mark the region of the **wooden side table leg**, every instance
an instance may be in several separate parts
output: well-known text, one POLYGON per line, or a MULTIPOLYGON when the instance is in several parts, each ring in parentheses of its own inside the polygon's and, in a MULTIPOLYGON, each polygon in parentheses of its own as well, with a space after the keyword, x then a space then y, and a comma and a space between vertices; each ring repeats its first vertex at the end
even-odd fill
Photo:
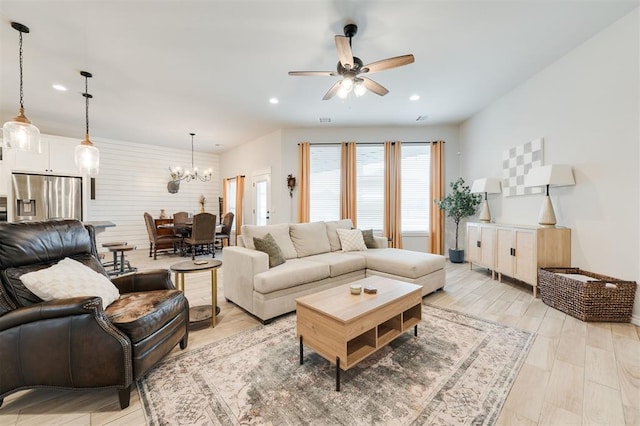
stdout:
POLYGON ((217 269, 212 269, 211 272, 212 297, 212 327, 216 327, 216 319, 217 297, 217 269))

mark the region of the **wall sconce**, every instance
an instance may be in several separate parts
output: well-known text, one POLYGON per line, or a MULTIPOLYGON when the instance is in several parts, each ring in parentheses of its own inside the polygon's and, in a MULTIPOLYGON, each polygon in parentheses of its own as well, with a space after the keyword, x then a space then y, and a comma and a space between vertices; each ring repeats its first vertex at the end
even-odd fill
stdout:
POLYGON ((291 174, 290 173, 287 177, 287 186, 289 190, 290 196, 291 198, 293 195, 293 191, 296 185, 296 178, 291 174))
POLYGON ((533 168, 526 174, 524 183, 525 187, 537 187, 539 186, 546 187, 546 195, 541 209, 539 215, 538 222, 541 227, 555 227, 556 223, 556 219, 552 203, 549 194, 549 186, 566 186, 575 185, 575 181, 571 167, 567 165, 549 165, 536 168, 533 168))

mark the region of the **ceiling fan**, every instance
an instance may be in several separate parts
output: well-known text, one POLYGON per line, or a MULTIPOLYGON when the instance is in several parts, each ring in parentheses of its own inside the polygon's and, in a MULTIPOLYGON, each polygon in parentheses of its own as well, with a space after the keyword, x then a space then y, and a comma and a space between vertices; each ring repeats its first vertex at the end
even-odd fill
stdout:
POLYGON ((347 24, 344 28, 344 35, 335 35, 335 42, 339 60, 336 71, 291 71, 287 74, 294 76, 339 76, 343 78, 332 86, 324 96, 322 100, 327 100, 336 95, 344 99, 353 91, 356 96, 361 96, 368 90, 380 96, 386 95, 389 91, 378 83, 364 76, 364 74, 369 74, 414 63, 414 56, 410 54, 389 58, 364 65, 360 58, 353 56, 351 44, 352 37, 356 35, 358 28, 356 24, 347 24))

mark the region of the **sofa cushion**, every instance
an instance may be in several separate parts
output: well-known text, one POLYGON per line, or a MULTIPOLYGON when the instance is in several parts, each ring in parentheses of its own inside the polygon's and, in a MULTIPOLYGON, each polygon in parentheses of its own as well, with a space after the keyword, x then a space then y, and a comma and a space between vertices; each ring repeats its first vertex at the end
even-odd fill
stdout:
POLYGON ((289 288, 330 277, 330 269, 329 265, 318 262, 314 262, 303 259, 292 259, 278 266, 267 271, 259 273, 254 276, 254 290, 260 293, 264 294, 279 290, 289 288))
POLYGON ((372 249, 377 248, 377 244, 374 237, 372 228, 368 230, 362 230, 363 239, 367 248, 372 249))
POLYGON ((350 230, 342 229, 336 229, 339 237, 343 252, 356 251, 367 250, 363 237, 362 232, 357 229, 350 230))
POLYGON ((440 255, 393 248, 385 248, 383 249, 375 249, 364 251, 347 253, 353 256, 363 256, 366 260, 366 265, 367 269, 383 272, 407 278, 415 279, 444 268, 445 264, 445 257, 440 255))
POLYGON ((120 295, 118 290, 108 278, 79 262, 70 258, 64 258, 56 264, 44 269, 27 273, 21 276, 21 280, 28 289, 44 301, 69 298, 81 296, 99 296, 102 300, 103 309, 105 308, 117 299, 120 295))
POLYGON ((366 262, 364 257, 358 256, 346 256, 340 252, 331 252, 329 253, 323 253, 305 258, 305 260, 327 264, 330 268, 330 276, 335 277, 357 271, 366 269, 366 262))
POLYGON ((297 257, 297 253, 294 247, 289 234, 289 224, 284 223, 282 224, 268 225, 264 226, 250 225, 243 225, 241 231, 244 236, 244 243, 247 248, 255 250, 255 246, 253 242, 253 237, 263 238, 267 233, 271 234, 282 251, 283 255, 285 259, 292 259, 297 257))
POLYGON ((261 251, 265 253, 269 256, 269 268, 277 266, 285 262, 282 252, 275 240, 270 233, 267 233, 264 238, 253 237, 253 241, 257 251, 261 251))
POLYGON ((325 222, 312 222, 310 223, 306 223, 290 224, 290 236, 296 251, 299 258, 317 254, 329 252, 331 249, 327 233, 325 222))
POLYGON ((341 250, 341 246, 339 238, 336 229, 340 228, 343 229, 351 229, 353 226, 351 219, 342 219, 344 220, 333 221, 329 221, 325 222, 327 231, 327 235, 330 243, 331 251, 336 251, 341 250))
POLYGON ((177 289, 125 293, 105 310, 105 314, 114 325, 128 336, 134 344, 158 331, 165 324, 180 314, 185 308, 184 294, 177 289))

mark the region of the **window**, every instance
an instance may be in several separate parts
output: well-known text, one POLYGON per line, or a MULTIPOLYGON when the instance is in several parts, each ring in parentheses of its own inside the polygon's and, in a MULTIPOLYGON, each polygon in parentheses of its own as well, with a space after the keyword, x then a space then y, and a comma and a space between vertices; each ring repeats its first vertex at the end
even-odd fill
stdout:
MULTIPOLYGON (((432 202, 430 191, 430 143, 403 143, 401 150, 401 225, 402 233, 429 233, 429 209, 432 202)), ((384 220, 384 144, 358 144, 356 148, 357 222, 358 228, 382 231, 384 220)), ((341 150, 339 145, 330 144, 310 146, 310 221, 340 220, 340 180, 341 176, 340 163, 341 150)))
POLYGON ((327 221, 340 219, 340 145, 311 145, 310 150, 310 221, 327 221))
POLYGON ((356 164, 357 168, 356 177, 357 194, 356 198, 357 208, 357 224, 359 229, 371 229, 382 232, 384 220, 384 145, 377 144, 373 145, 357 145, 356 150, 356 164))
POLYGON ((432 202, 430 191, 430 144, 421 144, 413 143, 411 144, 403 144, 401 150, 401 228, 403 233, 408 232, 429 232, 429 209, 432 202))

